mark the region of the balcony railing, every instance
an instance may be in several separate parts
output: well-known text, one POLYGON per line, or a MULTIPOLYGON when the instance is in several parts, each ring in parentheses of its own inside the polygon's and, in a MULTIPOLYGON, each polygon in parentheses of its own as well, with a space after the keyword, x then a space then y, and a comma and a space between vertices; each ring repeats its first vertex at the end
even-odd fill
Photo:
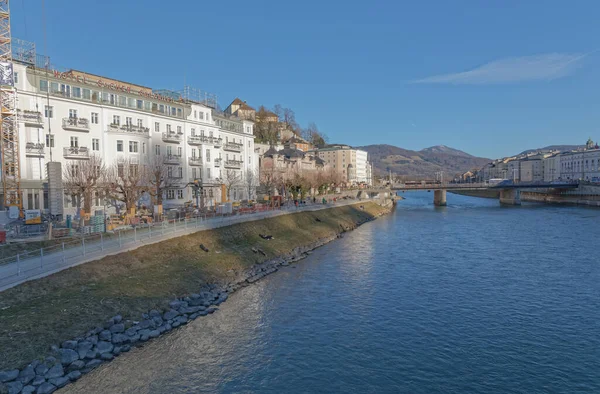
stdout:
POLYGON ((220 167, 221 165, 222 158, 221 160, 221 158, 217 158, 215 159, 214 160, 214 166, 216 167, 220 167))
POLYGON ((89 120, 85 118, 71 117, 67 117, 69 118, 63 118, 63 129, 69 130, 80 131, 89 131, 89 120))
POLYGON ((45 144, 41 143, 27 142, 26 145, 26 156, 35 157, 43 157, 45 156, 44 147, 45 149, 45 144))
POLYGON ((190 166, 201 166, 202 164, 202 158, 192 157, 188 159, 188 162, 190 166))
POLYGON ((226 160, 224 166, 228 168, 241 168, 243 161, 239 160, 226 160))
POLYGON ((63 149, 63 155, 65 158, 82 159, 88 159, 89 157, 89 149, 86 147, 66 147, 64 148, 63 149))
POLYGON ((166 155, 164 158, 164 163, 167 164, 175 164, 177 165, 181 164, 181 156, 177 155, 166 155))
POLYGON ((182 134, 177 133, 173 132, 167 132, 162 134, 162 140, 165 142, 180 143, 182 138, 182 134))
POLYGON ((221 147, 222 143, 222 138, 211 137, 212 139, 211 143, 213 144, 215 148, 217 148, 221 147))
POLYGON ((230 151, 241 152, 243 146, 244 145, 240 143, 228 142, 226 144, 225 142, 223 149, 226 150, 230 151))
POLYGON ((43 121, 41 112, 35 111, 29 111, 25 110, 25 111, 18 110, 18 119, 23 122, 27 125, 36 126, 40 127, 43 126, 43 121))
POLYGON ((147 137, 149 136, 149 127, 138 126, 130 124, 125 124, 120 126, 114 123, 109 125, 108 130, 109 132, 130 133, 140 134, 141 135, 147 137))
POLYGON ((192 135, 188 137, 188 144, 193 145, 199 145, 203 143, 203 142, 207 142, 205 141, 206 137, 204 136, 192 135))

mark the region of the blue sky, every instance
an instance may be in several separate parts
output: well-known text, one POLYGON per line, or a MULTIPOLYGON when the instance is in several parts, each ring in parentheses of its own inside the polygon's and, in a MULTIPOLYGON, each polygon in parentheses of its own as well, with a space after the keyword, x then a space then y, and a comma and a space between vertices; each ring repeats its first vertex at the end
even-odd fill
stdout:
MULTIPOLYGON (((108 0, 100 2, 65 0, 46 0, 47 52, 55 66, 73 68, 156 88, 181 89, 184 83, 217 94, 223 108, 237 96, 254 106, 279 104, 294 109, 301 125, 313 121, 329 136, 330 141, 358 145, 385 143, 416 150, 441 143, 482 157, 498 157, 545 145, 584 143, 587 138, 600 139, 600 54, 599 25, 600 1, 376 1, 202 1, 108 0)), ((11 0, 13 36, 36 42, 39 53, 45 53, 41 0, 11 0)))

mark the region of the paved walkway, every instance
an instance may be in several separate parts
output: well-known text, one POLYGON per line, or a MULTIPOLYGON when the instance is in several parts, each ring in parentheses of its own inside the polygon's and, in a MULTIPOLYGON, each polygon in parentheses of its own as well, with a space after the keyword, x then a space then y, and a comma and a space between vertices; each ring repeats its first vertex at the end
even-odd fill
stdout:
POLYGON ((156 223, 152 226, 138 228, 111 234, 103 234, 93 240, 84 240, 71 239, 60 245, 21 254, 0 265, 0 292, 29 280, 41 278, 62 270, 78 265, 103 258, 108 255, 112 255, 136 249, 143 246, 200 231, 217 228, 239 223, 253 221, 303 211, 315 211, 360 203, 358 200, 343 200, 329 204, 310 204, 297 208, 292 206, 285 209, 246 214, 212 218, 205 220, 200 218, 170 223, 166 222, 156 223))

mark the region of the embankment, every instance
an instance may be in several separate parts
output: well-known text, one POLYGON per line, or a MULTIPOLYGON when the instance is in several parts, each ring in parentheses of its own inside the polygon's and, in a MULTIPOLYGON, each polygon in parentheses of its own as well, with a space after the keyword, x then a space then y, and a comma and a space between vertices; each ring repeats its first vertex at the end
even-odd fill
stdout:
MULTIPOLYGON (((576 205, 596 207, 600 207, 600 196, 596 195, 560 194, 552 194, 536 192, 521 191, 520 196, 521 201, 526 202, 537 202, 550 204, 567 205, 576 205)), ((499 191, 491 190, 485 190, 483 191, 452 191, 452 193, 462 195, 483 198, 488 198, 499 199, 499 191)))
POLYGON ((356 204, 313 212, 304 212, 199 232, 143 247, 130 252, 114 255, 60 272, 45 278, 26 283, 0 293, 0 369, 21 368, 18 378, 9 380, 14 370, 7 375, 0 372, 0 379, 15 389, 35 383, 58 386, 81 376, 77 371, 85 372, 137 344, 161 334, 191 319, 213 312, 214 306, 226 299, 227 294, 276 270, 278 266, 288 264, 303 257, 307 251, 333 240, 340 234, 390 211, 372 202, 360 202, 356 204), (55 359, 48 358, 52 344, 55 359), (265 239, 258 234, 272 235, 273 239, 265 239), (33 366, 24 367, 35 359, 33 366))

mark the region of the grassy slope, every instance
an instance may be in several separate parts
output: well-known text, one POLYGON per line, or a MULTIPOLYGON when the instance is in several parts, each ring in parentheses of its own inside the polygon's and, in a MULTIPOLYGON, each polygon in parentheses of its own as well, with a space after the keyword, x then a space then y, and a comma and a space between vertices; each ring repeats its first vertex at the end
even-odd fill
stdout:
POLYGON ((171 299, 197 291, 203 283, 216 283, 232 279, 240 272, 258 262, 291 252, 297 246, 306 245, 339 232, 340 224, 353 226, 384 211, 374 203, 365 203, 363 212, 357 205, 336 208, 322 211, 293 214, 206 231, 161 242, 66 270, 42 279, 23 284, 0 294, 0 347, 1 351, 0 370, 23 365, 38 357, 46 355, 51 344, 76 337, 118 313, 127 318, 139 320, 141 314, 153 308, 164 309, 171 299), (256 245, 268 253, 266 258, 250 251, 256 245), (260 239, 258 233, 273 234, 276 238, 270 242, 260 239), (209 253, 202 252, 199 247, 200 242, 210 249, 209 253))

